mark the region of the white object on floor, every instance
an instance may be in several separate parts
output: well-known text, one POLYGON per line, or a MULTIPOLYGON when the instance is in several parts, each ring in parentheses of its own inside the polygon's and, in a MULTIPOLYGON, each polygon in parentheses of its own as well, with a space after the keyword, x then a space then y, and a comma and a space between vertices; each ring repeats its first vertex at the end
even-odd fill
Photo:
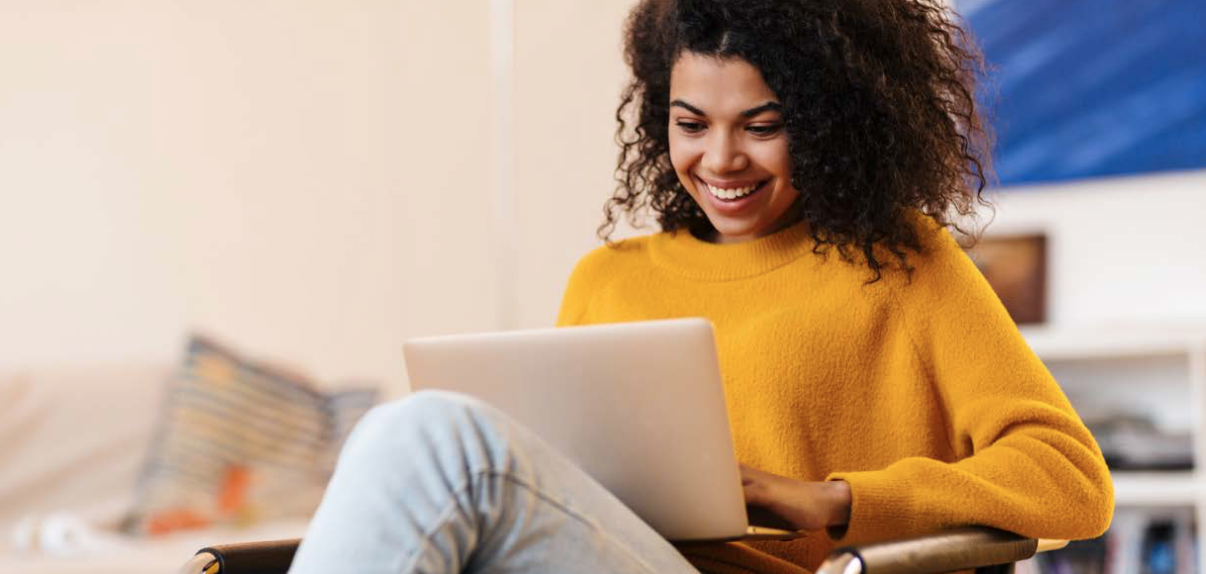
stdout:
POLYGON ((15 550, 28 553, 39 553, 56 557, 71 557, 88 555, 117 546, 120 542, 114 535, 100 532, 77 515, 67 512, 56 512, 40 517, 31 514, 24 517, 15 524, 9 537, 15 550))

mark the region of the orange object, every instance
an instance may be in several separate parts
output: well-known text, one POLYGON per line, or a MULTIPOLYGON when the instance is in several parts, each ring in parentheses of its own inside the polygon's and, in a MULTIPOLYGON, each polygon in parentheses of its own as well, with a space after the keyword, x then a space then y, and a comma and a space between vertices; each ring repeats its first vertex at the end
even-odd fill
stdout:
POLYGON ((217 508, 220 515, 224 517, 233 516, 243 510, 247 503, 247 496, 251 481, 251 472, 247 467, 237 465, 228 467, 217 495, 217 508))
POLYGON ((151 536, 157 536, 181 530, 201 528, 209 526, 212 522, 210 518, 192 509, 182 508, 168 510, 162 513, 150 517, 147 522, 147 534, 151 536))

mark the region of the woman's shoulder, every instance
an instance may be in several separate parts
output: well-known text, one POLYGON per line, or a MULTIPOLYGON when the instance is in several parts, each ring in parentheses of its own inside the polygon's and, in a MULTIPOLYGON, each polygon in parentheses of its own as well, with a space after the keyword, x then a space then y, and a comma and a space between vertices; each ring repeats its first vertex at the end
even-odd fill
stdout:
POLYGON ((966 320, 973 315, 980 322, 989 322, 1008 317, 994 291, 950 229, 928 216, 918 214, 915 221, 920 250, 908 252, 908 272, 894 272, 887 283, 894 299, 906 315, 912 317, 913 322, 940 323, 966 320))
POLYGON ((619 266, 632 265, 648 259, 650 241, 660 233, 650 234, 627 238, 602 245, 588 252, 577 261, 574 273, 590 273, 600 269, 609 269, 613 271, 619 266))
POLYGON ((557 321, 558 326, 578 324, 596 294, 615 278, 624 275, 648 259, 648 248, 649 236, 626 239, 597 247, 579 259, 568 279, 557 321))
POLYGON ((649 243, 656 234, 641 236, 623 239, 600 246, 588 252, 578 260, 570 276, 569 287, 572 291, 576 287, 597 286, 606 278, 624 274, 626 269, 635 269, 649 260, 649 243))
POLYGON ((914 296, 939 295, 952 289, 983 288, 988 287, 974 262, 948 227, 939 223, 932 217, 918 212, 909 216, 918 240, 918 249, 907 251, 905 267, 895 269, 889 281, 903 293, 910 293, 914 296))

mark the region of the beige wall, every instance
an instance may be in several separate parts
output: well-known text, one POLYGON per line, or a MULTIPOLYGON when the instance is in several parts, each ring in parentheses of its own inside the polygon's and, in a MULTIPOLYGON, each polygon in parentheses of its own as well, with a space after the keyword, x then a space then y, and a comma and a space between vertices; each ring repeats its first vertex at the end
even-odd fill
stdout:
POLYGON ((553 323, 565 282, 577 258, 600 244, 594 231, 602 221, 602 206, 613 190, 616 153, 614 111, 627 73, 621 57, 621 26, 632 0, 607 1, 521 0, 515 6, 515 188, 516 194, 515 327, 536 327, 553 323))
POLYGON ((490 229, 486 163, 489 97, 485 4, 397 2, 199 2, 146 0, 88 3, 55 0, 0 1, 0 350, 0 369, 51 363, 173 358, 188 327, 204 328, 254 352, 293 361, 327 378, 363 376, 402 382, 401 341, 414 334, 493 328, 496 304, 488 249, 490 229))

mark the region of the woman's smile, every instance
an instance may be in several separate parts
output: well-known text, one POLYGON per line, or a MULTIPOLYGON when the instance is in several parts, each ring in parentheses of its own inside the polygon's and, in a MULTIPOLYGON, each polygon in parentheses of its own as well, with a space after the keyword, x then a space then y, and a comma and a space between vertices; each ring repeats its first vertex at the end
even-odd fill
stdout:
POLYGON ((705 192, 700 194, 700 199, 709 204, 704 212, 713 211, 720 215, 729 216, 735 216, 744 211, 755 208, 761 201, 772 180, 766 179, 750 182, 715 184, 701 178, 697 178, 696 183, 699 189, 705 192))
POLYGON ((745 182, 720 183, 710 182, 698 177, 698 181, 704 185, 702 186, 716 198, 723 201, 732 201, 748 197, 757 191, 761 190, 763 186, 769 179, 759 181, 745 182))

